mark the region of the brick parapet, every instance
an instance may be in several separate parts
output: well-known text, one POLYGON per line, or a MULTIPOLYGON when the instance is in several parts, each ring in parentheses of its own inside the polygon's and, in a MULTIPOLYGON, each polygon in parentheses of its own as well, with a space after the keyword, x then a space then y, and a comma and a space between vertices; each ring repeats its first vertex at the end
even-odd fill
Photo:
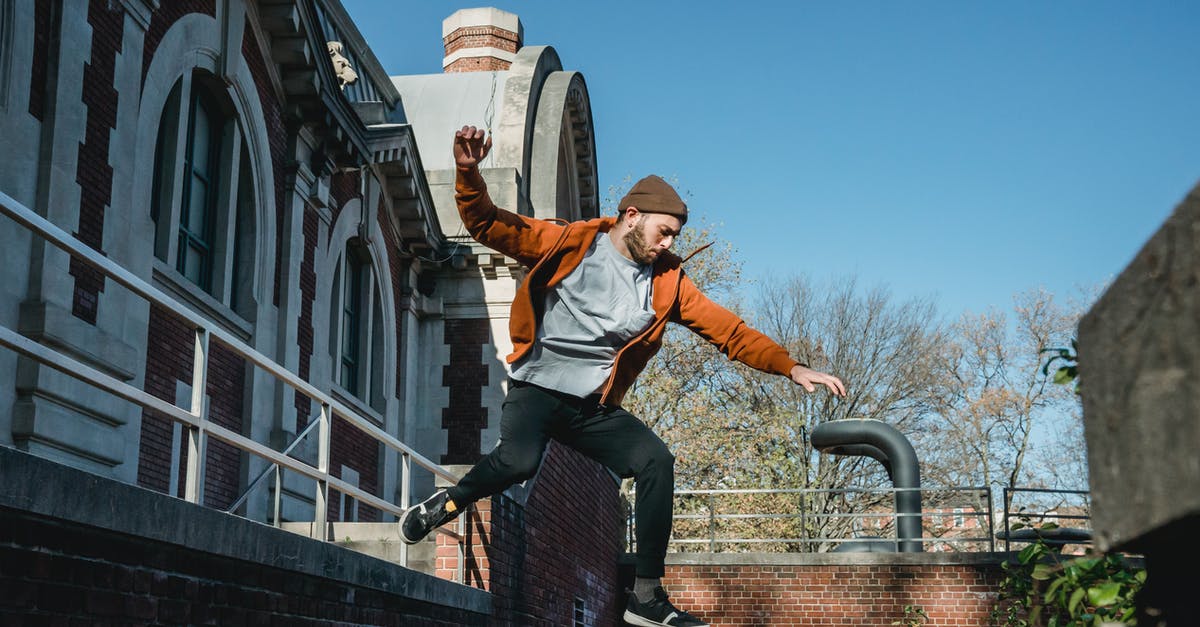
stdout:
MULTIPOLYGON (((924 560, 925 554, 822 555, 741 554, 739 559, 708 559, 728 556, 684 555, 670 554, 663 583, 672 596, 672 603, 718 625, 828 625, 862 627, 889 626, 904 618, 904 606, 917 605, 929 615, 929 624, 950 627, 973 627, 986 624, 998 599, 997 592, 1002 573, 998 554, 974 554, 955 560, 953 556, 938 556, 924 560)), ((632 565, 623 569, 624 578, 632 580, 632 565)))
POLYGON ((336 545, 314 540, 63 466, 0 446, 0 472, 10 483, 0 494, 0 624, 131 624, 320 625, 333 624, 451 626, 488 624, 489 596, 336 545))
MULTIPOLYGON (((570 449, 552 442, 523 505, 504 494, 480 501, 467 519, 464 582, 493 593, 494 624, 548 627, 573 623, 577 599, 581 601, 586 624, 618 625, 620 599, 617 566, 622 544, 624 510, 615 481, 601 466, 570 449)), ((457 568, 458 546, 451 536, 437 535, 437 576, 452 580, 457 568)))

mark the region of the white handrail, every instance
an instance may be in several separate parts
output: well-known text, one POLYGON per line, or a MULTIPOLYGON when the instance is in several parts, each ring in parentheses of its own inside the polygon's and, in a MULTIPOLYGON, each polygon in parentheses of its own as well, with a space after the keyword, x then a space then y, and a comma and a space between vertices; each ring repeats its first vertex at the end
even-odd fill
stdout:
MULTIPOLYGON (((334 489, 380 511, 399 516, 408 504, 412 461, 447 481, 454 481, 458 478, 332 396, 318 389, 205 318, 126 269, 87 246, 0 190, 0 212, 57 247, 75 256, 150 303, 170 311, 190 325, 195 335, 191 411, 185 410, 32 340, 0 324, 0 345, 119 397, 161 414, 187 426, 189 459, 184 492, 187 500, 202 504, 206 439, 210 436, 274 464, 316 481, 318 485, 314 517, 316 537, 325 539, 325 519, 328 490, 334 489), (321 406, 318 468, 205 419, 203 415, 203 401, 210 342, 214 338, 234 352, 310 398, 321 406), (401 454, 402 505, 397 505, 341 480, 328 472, 332 416, 338 416, 376 440, 401 454)), ((459 540, 459 554, 464 551, 462 534, 439 528, 438 532, 459 540)), ((279 515, 279 478, 276 474, 276 523, 279 515)))
POLYGON ((334 413, 396 451, 410 455, 414 461, 437 476, 454 482, 459 478, 378 427, 332 396, 318 389, 243 342, 200 314, 182 305, 163 292, 84 244, 0 190, 0 211, 28 229, 101 271, 110 278, 151 303, 167 309, 190 324, 193 329, 203 329, 211 336, 238 354, 304 394, 319 404, 328 405, 334 413))

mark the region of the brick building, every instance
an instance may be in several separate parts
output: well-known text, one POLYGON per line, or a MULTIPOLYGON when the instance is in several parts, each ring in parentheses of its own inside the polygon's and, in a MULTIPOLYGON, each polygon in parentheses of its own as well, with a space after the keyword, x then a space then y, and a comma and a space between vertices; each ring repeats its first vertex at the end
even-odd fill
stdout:
MULTIPOLYGON (((426 457, 451 469, 472 463, 495 444, 506 379, 507 307, 523 268, 469 240, 453 202, 452 133, 464 124, 487 125, 496 145, 483 170, 498 204, 539 218, 594 218, 598 211, 595 145, 586 83, 547 46, 525 46, 518 16, 491 8, 459 11, 445 21, 445 73, 431 76, 388 76, 338 0, 17 0, 0 6, 0 191, 197 314, 426 457)), ((187 409, 193 396, 194 334, 172 311, 146 301, 7 218, 0 218, 0 325, 162 400, 187 409)), ((116 397, 11 350, 0 350, 0 444, 103 477, 182 497, 189 436, 180 423, 116 397)), ((209 422, 280 451, 297 442, 291 455, 316 464, 317 438, 305 436, 321 407, 218 342, 209 350, 202 411, 209 422)), ((483 508, 513 522, 506 533, 519 533, 540 493, 587 487, 597 503, 573 511, 593 522, 596 512, 611 512, 610 540, 590 542, 606 558, 580 561, 520 544, 540 568, 564 569, 564 586, 580 578, 611 583, 597 594, 613 596, 620 517, 615 483, 601 468, 567 451, 553 451, 542 475, 483 508)), ((401 456, 339 418, 332 421, 330 474, 386 501, 399 502, 403 491, 419 498, 433 489, 433 476, 419 469, 406 476, 401 456)), ((269 463, 213 438, 205 453, 202 505, 273 524, 275 487, 250 483, 269 463)), ((313 520, 315 482, 294 473, 282 475, 280 522, 313 520)), ((329 520, 367 523, 393 519, 384 512, 333 493, 328 504, 329 520)), ((553 610, 530 610, 514 597, 505 607, 554 619, 553 610)), ((546 524, 566 529, 584 522, 560 516, 546 524)), ((517 588, 524 571, 506 570, 517 588)))

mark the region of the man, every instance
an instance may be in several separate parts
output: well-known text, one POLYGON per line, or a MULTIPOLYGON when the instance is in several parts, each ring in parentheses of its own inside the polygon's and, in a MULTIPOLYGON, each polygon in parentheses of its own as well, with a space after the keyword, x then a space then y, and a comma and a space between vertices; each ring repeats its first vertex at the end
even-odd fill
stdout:
POLYGON ((619 406, 625 393, 660 346, 667 321, 679 323, 708 340, 730 357, 760 370, 786 376, 810 392, 822 384, 838 396, 846 395, 841 380, 799 364, 780 346, 704 296, 683 272, 681 259, 668 251, 687 219, 687 207, 670 185, 655 175, 638 181, 619 204, 620 215, 564 225, 520 216, 498 208, 490 201, 478 165, 491 149, 491 138, 472 126, 456 132, 453 148, 457 170, 456 199, 463 222, 473 238, 531 268, 511 304, 510 333, 513 344, 510 387, 502 411, 499 443, 454 486, 407 510, 401 520, 402 539, 413 544, 450 520, 471 503, 534 476, 550 437, 579 451, 623 477, 636 478, 637 576, 624 619, 635 626, 702 626, 706 623, 674 607, 660 584, 671 526, 674 483, 673 457, 663 442, 642 422, 619 406))

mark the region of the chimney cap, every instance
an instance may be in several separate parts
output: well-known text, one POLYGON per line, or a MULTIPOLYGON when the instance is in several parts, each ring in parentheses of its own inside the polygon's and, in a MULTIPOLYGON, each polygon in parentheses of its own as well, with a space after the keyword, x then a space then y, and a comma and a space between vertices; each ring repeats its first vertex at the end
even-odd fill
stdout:
POLYGON ((443 20, 442 31, 443 39, 455 31, 462 28, 488 26, 496 27, 516 34, 518 42, 523 42, 523 26, 518 15, 492 7, 461 9, 443 20))

